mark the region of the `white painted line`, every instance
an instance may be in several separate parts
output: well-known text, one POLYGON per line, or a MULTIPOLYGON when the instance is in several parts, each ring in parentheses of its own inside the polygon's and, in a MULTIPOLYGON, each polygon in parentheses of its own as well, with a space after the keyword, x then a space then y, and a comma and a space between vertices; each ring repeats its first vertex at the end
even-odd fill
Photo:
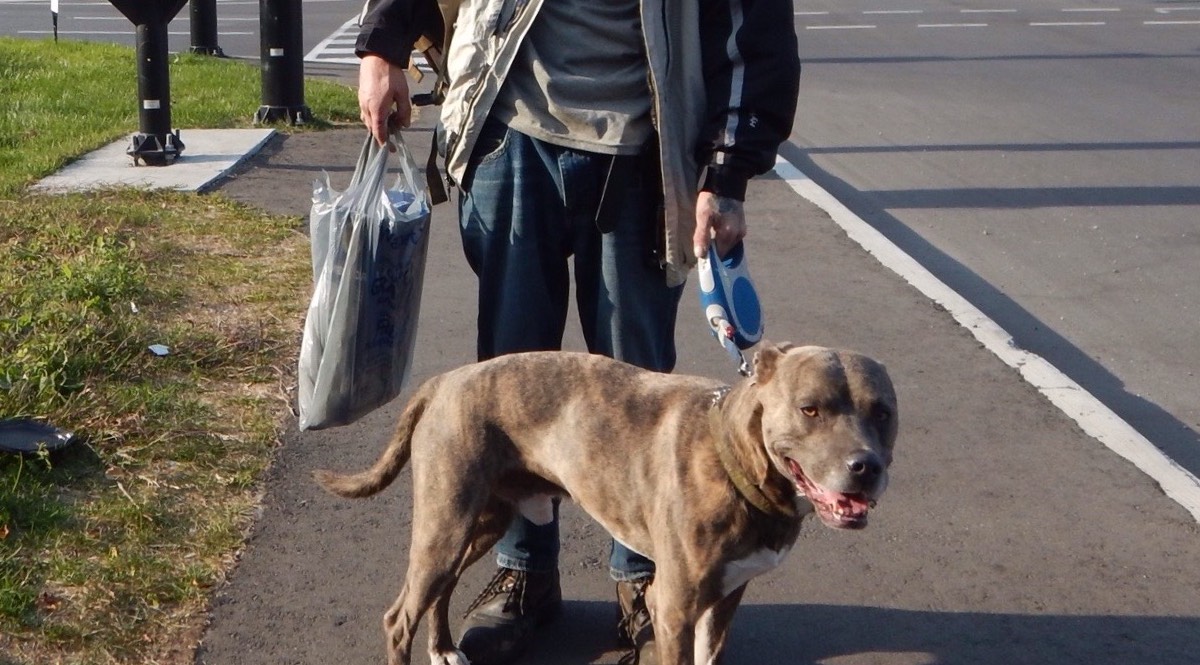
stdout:
POLYGON ((861 13, 865 15, 879 15, 902 14, 920 14, 924 13, 924 10, 866 10, 861 13))
MULTIPOLYGON (((72 16, 65 19, 81 21, 115 21, 128 22, 128 19, 122 15, 118 16, 97 16, 89 15, 87 16, 72 16)), ((233 22, 259 22, 261 18, 255 17, 218 17, 218 23, 233 22)), ((189 16, 179 16, 171 22, 176 23, 181 22, 185 23, 189 22, 189 16)))
MULTIPOLYGON (((347 21, 330 35, 320 42, 304 56, 304 60, 308 61, 317 60, 327 60, 320 58, 320 54, 332 44, 334 40, 344 36, 348 30, 357 28, 357 15, 347 21)), ((357 62, 357 57, 354 61, 357 62)))
POLYGON ((1064 8, 1059 11, 1070 13, 1079 13, 1102 12, 1118 12, 1123 11, 1119 8, 1064 8))
POLYGON ((960 13, 1016 13, 1017 9, 959 9, 960 13))
POLYGON ((1035 27, 1075 27, 1098 26, 1106 25, 1106 22, 1031 22, 1028 26, 1035 27))
POLYGON ((884 265, 945 309, 984 346, 1008 365, 1016 370, 1056 406, 1075 421, 1085 432, 1134 465, 1158 483, 1165 494, 1185 509, 1200 522, 1200 479, 1179 465, 1087 391, 1040 356, 1019 348, 1009 333, 813 181, 787 160, 777 156, 774 172, 785 181, 801 196, 824 210, 849 236, 884 265))
POLYGON ((942 23, 940 24, 918 24, 917 28, 971 28, 988 27, 988 23, 942 23))
POLYGON ((864 24, 860 25, 832 25, 810 26, 805 26, 805 29, 810 30, 843 30, 866 29, 873 29, 877 27, 876 25, 867 25, 864 24))
POLYGON ((823 16, 828 15, 831 13, 828 11, 795 11, 794 14, 796 16, 823 16))
POLYGON ((1190 6, 1188 7, 1163 7, 1154 9, 1155 13, 1167 14, 1172 12, 1187 11, 1200 11, 1200 6, 1190 6))
POLYGON ((1179 20, 1175 21, 1166 20, 1162 21, 1144 21, 1143 25, 1196 25, 1200 24, 1200 20, 1179 20))
MULTIPOLYGON (((85 31, 69 31, 59 30, 58 35, 127 35, 133 37, 135 33, 131 26, 130 30, 118 31, 103 31, 99 30, 85 31)), ((53 34, 53 30, 21 30, 16 34, 27 35, 49 35, 53 34)), ((233 35, 242 36, 256 34, 253 32, 244 32, 222 31, 221 35, 233 35)), ((190 36, 190 31, 169 31, 168 34, 175 36, 190 36)))

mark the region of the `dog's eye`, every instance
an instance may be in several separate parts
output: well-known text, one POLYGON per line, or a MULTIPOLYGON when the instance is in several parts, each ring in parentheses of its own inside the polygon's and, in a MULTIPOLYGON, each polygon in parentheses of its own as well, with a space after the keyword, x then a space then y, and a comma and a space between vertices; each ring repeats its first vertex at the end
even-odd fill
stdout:
POLYGON ((881 405, 877 405, 873 409, 872 417, 879 423, 887 423, 891 418, 891 413, 889 409, 881 405))
POLYGON ((814 418, 818 416, 819 414, 818 408, 815 406, 805 406, 801 407, 801 413, 807 417, 814 418))

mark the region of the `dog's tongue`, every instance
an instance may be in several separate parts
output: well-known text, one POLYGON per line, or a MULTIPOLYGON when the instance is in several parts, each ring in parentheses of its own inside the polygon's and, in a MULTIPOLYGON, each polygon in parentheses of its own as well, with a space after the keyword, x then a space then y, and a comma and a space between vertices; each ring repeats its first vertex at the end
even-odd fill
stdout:
POLYGON ((859 515, 865 515, 868 511, 870 507, 870 503, 861 495, 839 495, 837 503, 839 508, 844 512, 859 515))
POLYGON ((816 509, 819 516, 827 525, 844 528, 860 528, 866 525, 866 521, 870 506, 870 502, 861 494, 845 494, 824 489, 809 482, 806 494, 816 509))
POLYGON ((810 480, 794 460, 788 459, 787 461, 795 480, 798 491, 810 500, 821 520, 828 525, 837 528, 862 528, 866 526, 870 502, 864 494, 846 494, 827 489, 810 480))

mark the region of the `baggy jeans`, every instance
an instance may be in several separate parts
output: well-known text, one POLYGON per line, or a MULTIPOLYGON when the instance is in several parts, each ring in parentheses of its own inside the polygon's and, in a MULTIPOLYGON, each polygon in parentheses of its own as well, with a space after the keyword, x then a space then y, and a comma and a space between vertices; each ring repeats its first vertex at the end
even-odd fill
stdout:
MULTIPOLYGON (((568 311, 573 260, 576 305, 588 350, 655 371, 671 372, 676 362, 674 330, 682 286, 668 287, 657 257, 662 194, 655 168, 645 168, 650 155, 612 156, 558 146, 524 135, 494 120, 488 120, 462 184, 459 202, 461 235, 467 261, 479 279, 477 355, 482 360, 513 352, 561 349, 568 311)), ((559 551, 558 508, 556 503, 552 522, 539 526, 518 515, 496 547, 499 566, 539 572, 556 570, 559 551)), ((611 574, 618 582, 653 575, 654 563, 614 540, 610 557, 611 574)))

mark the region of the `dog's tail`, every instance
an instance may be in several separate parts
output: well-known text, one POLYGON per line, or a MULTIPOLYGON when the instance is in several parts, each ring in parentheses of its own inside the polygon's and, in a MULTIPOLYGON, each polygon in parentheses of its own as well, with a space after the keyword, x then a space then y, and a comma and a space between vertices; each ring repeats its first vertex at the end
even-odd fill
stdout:
POLYGON ((346 498, 360 498, 374 495, 389 486, 399 474, 410 458, 411 444, 413 432, 424 411, 429 400, 429 386, 424 386, 407 405, 401 417, 394 434, 388 446, 380 457, 370 469, 354 474, 343 475, 329 470, 318 470, 313 473, 314 479, 328 492, 346 498))

